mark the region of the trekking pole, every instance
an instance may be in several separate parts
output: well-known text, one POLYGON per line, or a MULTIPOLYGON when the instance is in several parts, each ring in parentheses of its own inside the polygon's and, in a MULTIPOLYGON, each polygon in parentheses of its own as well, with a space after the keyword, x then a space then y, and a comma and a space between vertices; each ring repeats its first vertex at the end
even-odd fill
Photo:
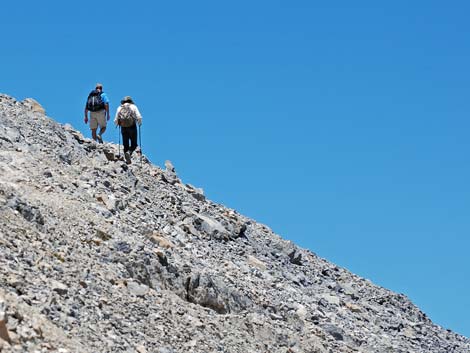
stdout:
POLYGON ((141 126, 139 123, 139 138, 140 154, 140 165, 142 169, 142 149, 141 134, 141 126))
POLYGON ((121 136, 121 127, 119 124, 119 136, 118 151, 118 156, 119 160, 121 158, 120 154, 120 150, 121 136))

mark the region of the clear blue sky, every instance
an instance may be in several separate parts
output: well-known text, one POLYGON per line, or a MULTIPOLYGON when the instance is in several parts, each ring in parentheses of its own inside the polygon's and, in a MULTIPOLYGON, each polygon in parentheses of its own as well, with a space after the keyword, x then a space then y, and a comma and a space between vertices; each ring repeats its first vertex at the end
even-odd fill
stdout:
MULTIPOLYGON (((97 2, 22 1, 2 3, 1 22, 0 91, 21 99, 32 96, 46 108, 48 115, 63 123, 68 122, 90 137, 89 128, 82 123, 85 95, 100 81, 109 95, 113 113, 123 95, 133 96, 143 115, 143 150, 153 162, 161 166, 167 158, 173 162, 182 180, 204 189, 208 197, 270 226, 275 232, 333 262, 394 291, 406 294, 439 325, 470 337, 470 185, 470 109, 469 100, 470 26, 468 1, 309 1, 110 1, 97 2)), ((111 126, 104 138, 117 142, 117 130, 111 126)))

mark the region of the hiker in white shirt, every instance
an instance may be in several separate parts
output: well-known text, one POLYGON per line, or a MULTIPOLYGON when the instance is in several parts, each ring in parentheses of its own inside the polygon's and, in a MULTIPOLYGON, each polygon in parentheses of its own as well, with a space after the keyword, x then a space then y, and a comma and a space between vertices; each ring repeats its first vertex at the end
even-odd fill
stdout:
POLYGON ((127 163, 131 163, 131 156, 138 146, 137 142, 138 136, 137 128, 137 124, 140 126, 142 123, 142 117, 137 107, 130 96, 125 96, 121 101, 121 105, 117 109, 114 121, 115 124, 120 126, 123 140, 124 154, 127 163))

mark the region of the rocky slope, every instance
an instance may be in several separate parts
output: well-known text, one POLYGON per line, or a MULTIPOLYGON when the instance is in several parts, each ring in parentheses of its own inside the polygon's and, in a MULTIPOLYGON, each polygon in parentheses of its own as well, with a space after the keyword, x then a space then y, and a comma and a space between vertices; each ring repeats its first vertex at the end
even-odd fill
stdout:
POLYGON ((282 353, 371 352, 470 352, 470 340, 435 325, 405 297, 377 286, 282 239, 266 227, 230 209, 206 200, 201 190, 181 182, 169 162, 164 171, 143 158, 143 162, 128 166, 119 159, 117 146, 112 144, 97 145, 70 126, 63 126, 46 117, 40 105, 30 99, 21 102, 0 94, 0 352, 115 352, 144 353, 215 352, 238 353, 257 352, 282 353))

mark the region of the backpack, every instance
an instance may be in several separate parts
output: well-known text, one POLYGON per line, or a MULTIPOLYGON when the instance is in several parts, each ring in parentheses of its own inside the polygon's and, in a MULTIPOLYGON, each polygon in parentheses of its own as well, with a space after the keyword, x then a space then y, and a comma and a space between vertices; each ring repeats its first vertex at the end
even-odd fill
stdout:
POLYGON ((97 90, 92 90, 94 91, 91 91, 88 97, 86 106, 87 110, 95 112, 101 110, 105 108, 105 105, 103 101, 101 95, 103 93, 97 90))
POLYGON ((119 112, 118 119, 119 125, 122 127, 130 127, 134 125, 136 119, 134 111, 133 111, 129 105, 130 104, 122 104, 119 112))

